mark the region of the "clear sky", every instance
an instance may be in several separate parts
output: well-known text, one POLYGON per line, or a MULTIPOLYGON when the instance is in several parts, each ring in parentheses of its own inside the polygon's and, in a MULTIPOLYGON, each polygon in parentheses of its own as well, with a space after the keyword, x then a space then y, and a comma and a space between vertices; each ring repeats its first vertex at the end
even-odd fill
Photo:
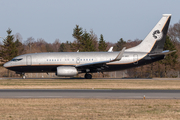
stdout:
MULTIPOLYGON (((107 42, 111 42, 115 43, 121 38, 127 40, 144 39, 150 31, 160 19, 163 13, 172 14, 171 25, 178 22, 180 19, 180 0, 129 0, 0 0, 0 36, 4 37, 8 35, 6 32, 8 28, 12 28, 13 34, 19 33, 21 34, 24 42, 27 38, 32 37, 36 39, 43 38, 47 43, 53 43, 58 38, 61 42, 70 41, 74 41, 72 34, 76 24, 78 25, 88 32, 92 29, 97 36, 100 37, 100 34, 103 34, 104 38, 107 42)), ((0 40, 2 43, 2 38, 0 40)))

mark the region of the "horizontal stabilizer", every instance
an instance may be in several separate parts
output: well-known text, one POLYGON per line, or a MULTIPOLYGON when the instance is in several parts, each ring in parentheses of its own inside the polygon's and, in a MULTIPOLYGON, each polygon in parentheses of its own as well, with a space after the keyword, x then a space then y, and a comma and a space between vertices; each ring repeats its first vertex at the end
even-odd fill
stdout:
POLYGON ((165 55, 170 54, 174 52, 176 52, 176 50, 171 51, 168 50, 164 51, 161 53, 154 54, 150 54, 148 55, 153 57, 154 56, 165 55))

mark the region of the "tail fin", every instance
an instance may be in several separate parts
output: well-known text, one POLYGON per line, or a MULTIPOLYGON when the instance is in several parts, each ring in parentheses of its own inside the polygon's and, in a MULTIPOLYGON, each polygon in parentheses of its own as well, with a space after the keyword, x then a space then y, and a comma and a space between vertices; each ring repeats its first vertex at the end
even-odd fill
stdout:
POLYGON ((134 51, 139 52, 139 51, 151 53, 159 53, 163 51, 164 44, 165 42, 168 29, 171 17, 171 14, 163 14, 163 16, 160 20, 147 36, 140 44, 132 48, 125 50, 128 51, 134 51))

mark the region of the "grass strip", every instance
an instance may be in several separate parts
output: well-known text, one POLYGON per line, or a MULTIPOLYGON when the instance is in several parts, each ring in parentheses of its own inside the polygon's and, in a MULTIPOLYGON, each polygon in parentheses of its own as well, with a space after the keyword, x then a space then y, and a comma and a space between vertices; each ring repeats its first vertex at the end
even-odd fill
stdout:
POLYGON ((117 120, 122 119, 135 119, 139 120, 150 119, 164 119, 168 120, 175 119, 180 119, 180 100, 172 99, 174 100, 166 99, 148 99, 144 100, 140 99, 82 99, 77 98, 73 99, 0 99, 0 119, 24 119, 22 120, 31 119, 45 120, 54 119, 67 119, 76 120, 83 119, 81 120, 94 119, 104 120, 109 119, 117 120))
POLYGON ((1 79, 0 82, 0 88, 3 89, 180 89, 180 80, 164 80, 144 79, 93 79, 89 80, 83 79, 1 79))

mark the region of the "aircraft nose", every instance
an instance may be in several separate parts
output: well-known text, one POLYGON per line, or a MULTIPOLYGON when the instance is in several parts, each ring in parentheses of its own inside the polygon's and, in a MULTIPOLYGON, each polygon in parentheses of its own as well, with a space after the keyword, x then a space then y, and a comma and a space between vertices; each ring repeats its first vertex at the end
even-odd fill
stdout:
POLYGON ((6 63, 2 66, 6 68, 7 66, 8 68, 8 63, 6 63))

